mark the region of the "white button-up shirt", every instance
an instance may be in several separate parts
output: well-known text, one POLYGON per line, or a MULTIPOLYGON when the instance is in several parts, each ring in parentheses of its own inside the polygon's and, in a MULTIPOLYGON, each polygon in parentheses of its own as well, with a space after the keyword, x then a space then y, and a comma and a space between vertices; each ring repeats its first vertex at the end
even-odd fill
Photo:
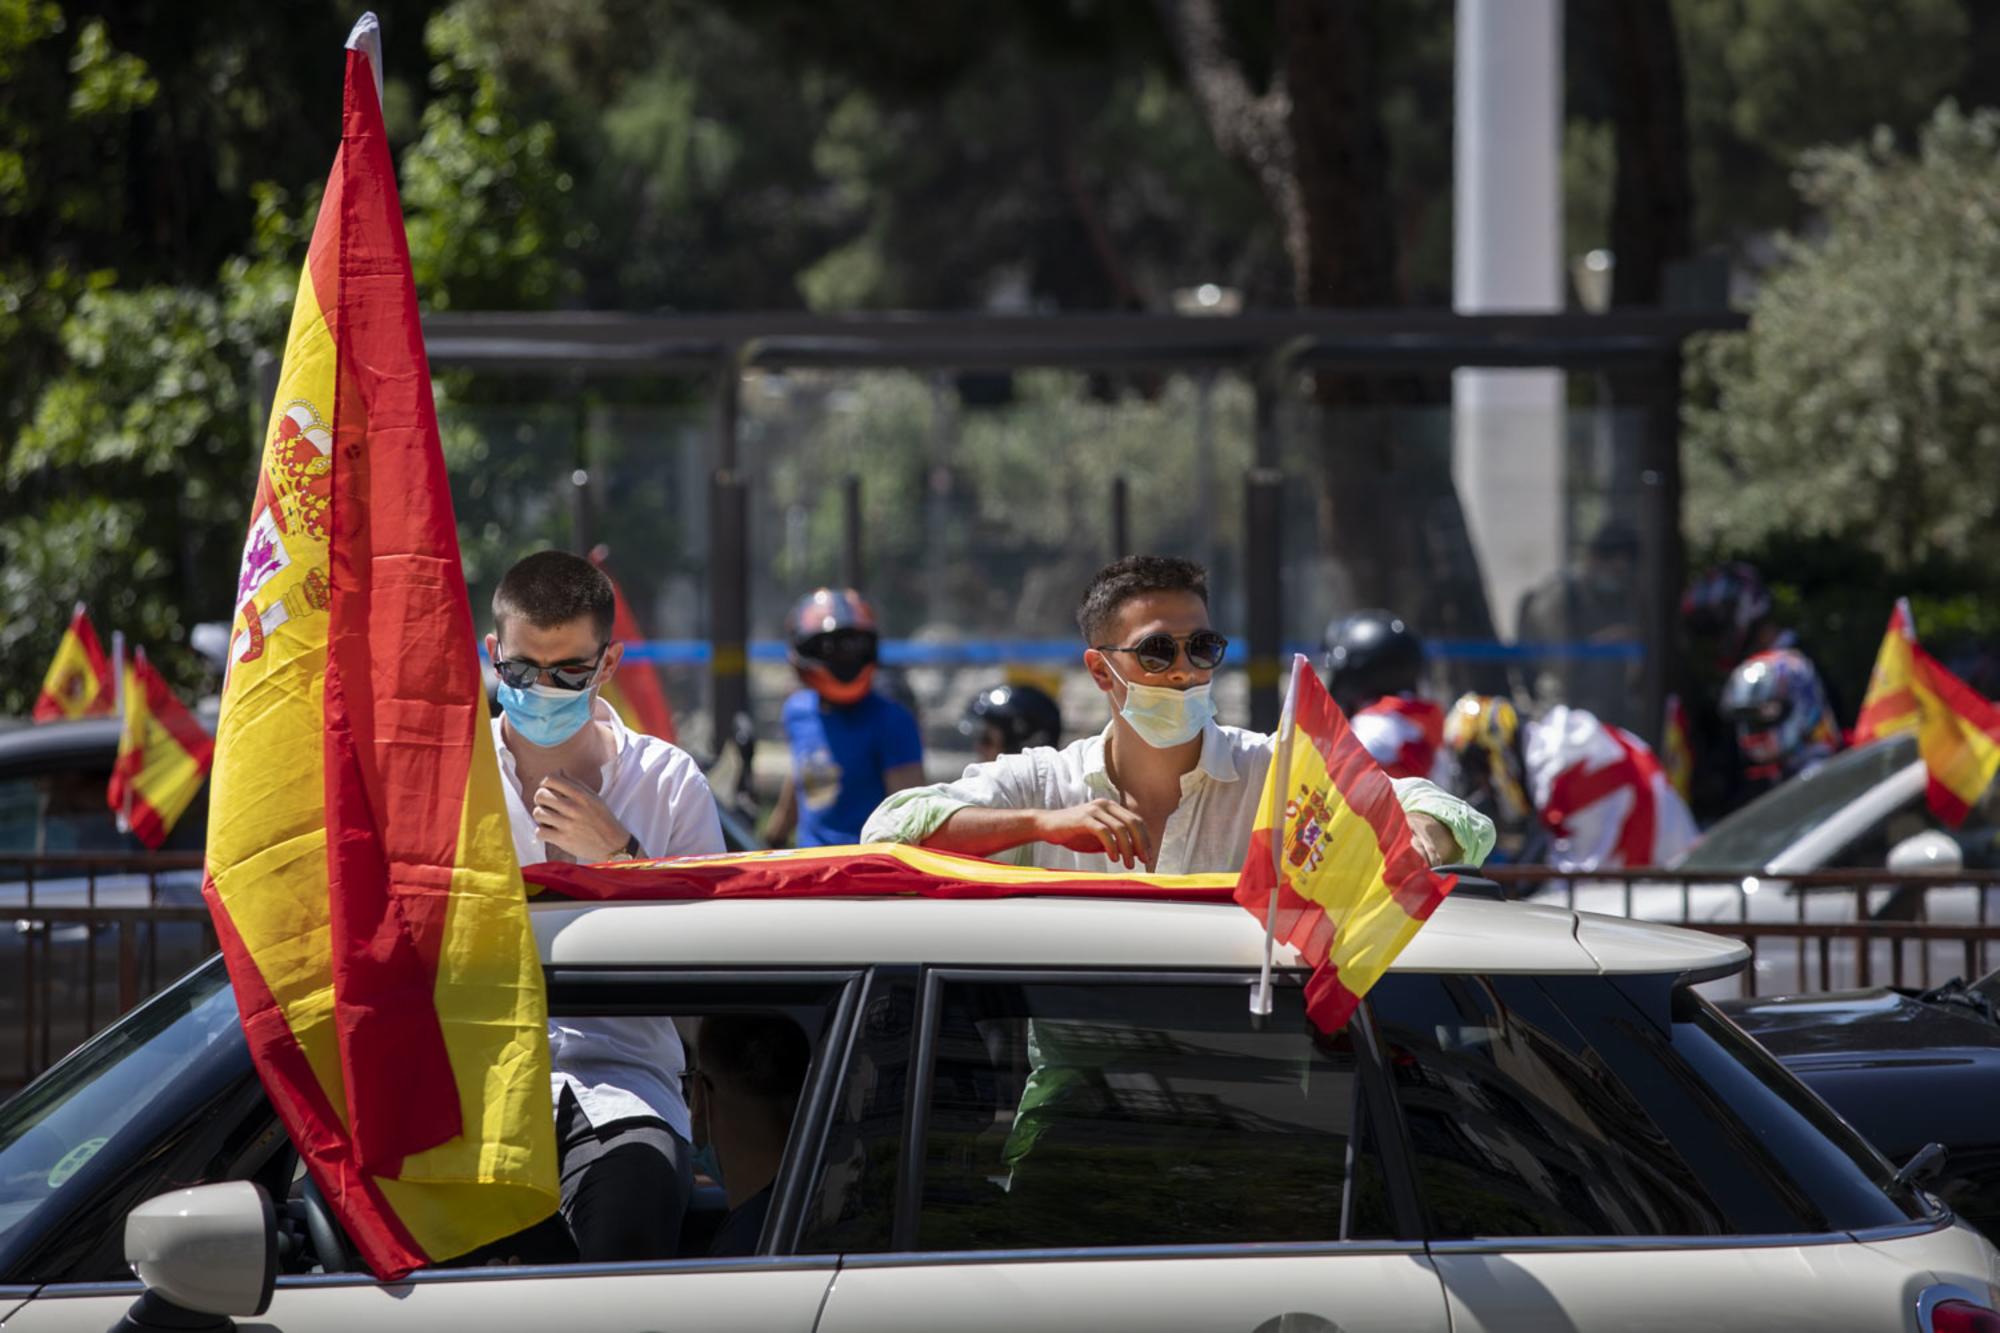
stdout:
MULTIPOLYGON (((1079 739, 1063 749, 1040 747, 970 766, 959 780, 893 793, 866 822, 861 840, 921 844, 957 809, 969 807, 1012 809, 1065 809, 1099 798, 1119 799, 1104 763, 1109 724, 1103 733, 1079 739)), ((1237 872, 1246 859, 1276 741, 1272 736, 1210 722, 1204 728, 1198 764, 1181 778, 1181 801, 1167 821, 1152 870, 1162 874, 1237 872)), ((1492 849, 1492 822, 1424 778, 1394 779, 1395 792, 1404 810, 1434 816, 1451 829, 1467 862, 1477 864, 1492 849)), ((991 858, 1052 869, 1125 874, 1124 868, 1100 852, 1082 852, 1035 841, 991 858)))
MULTIPOLYGON (((671 1018, 564 1018, 551 1018, 552 1096, 558 1100, 566 1086, 593 1127, 632 1117, 657 1117, 684 1138, 691 1138, 690 1116, 679 1088, 685 1062, 684 1048, 671 1018)), ((662 739, 634 732, 599 698, 592 718, 611 727, 614 750, 598 776, 596 793, 649 857, 722 853, 725 849, 719 816, 705 778, 691 756, 662 739)), ((521 792, 515 764, 497 716, 492 723, 515 850, 523 866, 551 859, 531 811, 531 794, 521 792)))

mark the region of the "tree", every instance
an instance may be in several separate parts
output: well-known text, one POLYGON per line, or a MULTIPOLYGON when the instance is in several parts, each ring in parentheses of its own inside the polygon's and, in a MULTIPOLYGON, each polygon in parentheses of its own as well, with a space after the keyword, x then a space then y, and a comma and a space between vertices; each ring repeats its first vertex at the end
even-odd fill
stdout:
POLYGON ((1692 537, 1740 549, 1780 533, 1832 536, 1877 553, 1894 570, 1910 570, 1928 559, 1982 553, 2000 506, 2000 344, 2000 290, 1990 276, 2000 267, 2000 111, 1963 112, 1948 102, 1922 127, 1914 154, 1902 152, 1886 129, 1865 144, 1808 152, 1798 179, 1802 199, 1818 218, 1819 240, 1785 239, 1780 263, 1754 299, 1750 331, 1707 341, 1690 370, 1696 404, 1686 416, 1692 537))

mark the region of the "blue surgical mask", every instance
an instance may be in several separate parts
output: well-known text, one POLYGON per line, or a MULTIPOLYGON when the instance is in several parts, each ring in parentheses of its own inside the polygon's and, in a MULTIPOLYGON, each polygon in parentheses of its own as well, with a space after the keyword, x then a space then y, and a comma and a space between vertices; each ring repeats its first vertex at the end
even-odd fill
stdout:
POLYGON ((531 744, 546 748, 559 746, 577 734, 590 719, 596 694, 596 687, 578 691, 563 690, 539 684, 522 689, 503 683, 498 686, 497 698, 513 731, 531 744))
POLYGON ((1195 739, 1215 716, 1210 684, 1206 683, 1183 689, 1137 684, 1125 680, 1106 659, 1107 669, 1126 687, 1127 697, 1119 712, 1141 740, 1156 748, 1171 748, 1195 739))
POLYGON ((707 1176, 719 1186, 723 1183, 722 1169, 712 1143, 705 1143, 693 1149, 690 1161, 694 1173, 707 1176))

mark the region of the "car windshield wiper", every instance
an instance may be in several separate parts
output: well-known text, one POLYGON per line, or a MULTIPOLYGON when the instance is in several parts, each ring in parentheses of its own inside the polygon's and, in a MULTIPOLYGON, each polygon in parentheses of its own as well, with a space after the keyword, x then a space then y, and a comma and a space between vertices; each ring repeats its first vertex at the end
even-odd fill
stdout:
POLYGON ((1915 997, 1921 1001, 1967 1008, 1989 1023, 1999 1022, 1992 999, 1981 990, 1968 986, 1962 978, 1954 977, 1941 985, 1920 993, 1915 997))

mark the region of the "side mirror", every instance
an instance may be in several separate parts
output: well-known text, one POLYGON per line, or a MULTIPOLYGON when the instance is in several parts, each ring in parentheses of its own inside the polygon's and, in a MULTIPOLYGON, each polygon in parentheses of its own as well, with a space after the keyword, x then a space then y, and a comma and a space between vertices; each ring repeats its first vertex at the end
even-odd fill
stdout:
POLYGON ((127 1214, 124 1249, 128 1264, 148 1291, 129 1319, 140 1327, 150 1326, 162 1301, 180 1312, 227 1317, 263 1315, 271 1302, 278 1266, 276 1214, 267 1193, 255 1182, 239 1181, 183 1189, 154 1197, 127 1214))
POLYGON ((1963 852, 1956 840, 1938 830, 1927 830, 1903 839, 1891 848, 1886 859, 1886 870, 1896 874, 1920 874, 1955 871, 1963 868, 1963 852))

